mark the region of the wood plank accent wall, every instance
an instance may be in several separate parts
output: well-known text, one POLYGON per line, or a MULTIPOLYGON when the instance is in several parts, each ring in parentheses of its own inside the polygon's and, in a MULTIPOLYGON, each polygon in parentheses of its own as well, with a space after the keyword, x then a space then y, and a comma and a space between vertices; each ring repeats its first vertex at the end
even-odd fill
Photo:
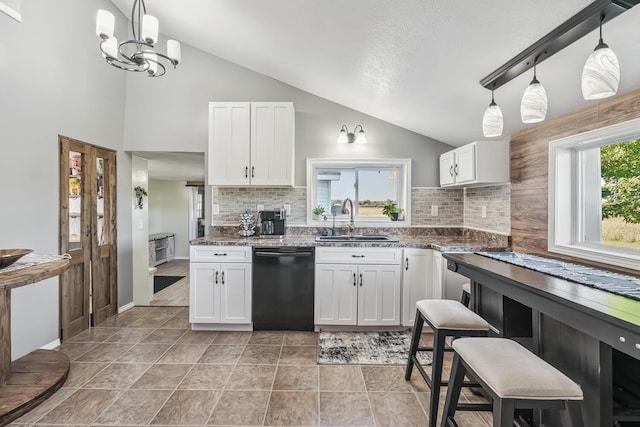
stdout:
MULTIPOLYGON (((591 104, 585 108, 551 120, 545 121, 516 132, 511 135, 510 149, 511 155, 511 224, 512 246, 514 251, 533 253, 567 259, 572 259, 547 252, 548 222, 548 170, 549 142, 561 138, 623 122, 640 117, 640 89, 599 102, 591 104)), ((590 264, 637 274, 637 272, 597 263, 590 264)), ((578 262, 585 263, 583 259, 574 259, 578 262)))

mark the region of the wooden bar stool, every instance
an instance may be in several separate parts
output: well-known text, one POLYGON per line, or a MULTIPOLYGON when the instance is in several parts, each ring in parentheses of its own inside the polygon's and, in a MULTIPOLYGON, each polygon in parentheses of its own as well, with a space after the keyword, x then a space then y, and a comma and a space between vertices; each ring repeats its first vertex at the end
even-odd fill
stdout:
POLYGON ((470 373, 493 399, 493 427, 513 427, 514 409, 555 409, 564 410, 563 424, 566 426, 583 427, 583 422, 580 405, 583 395, 581 388, 564 374, 514 341, 502 338, 462 338, 453 342, 455 352, 450 381, 443 414, 442 427, 457 426, 454 419, 457 404, 465 375, 470 373))
MULTIPOLYGON (((449 347, 445 347, 445 337, 479 337, 486 336, 489 330, 489 324, 478 315, 467 308, 457 301, 449 300, 432 300, 420 300, 416 304, 417 309, 413 331, 411 345, 405 375, 405 380, 410 380, 414 364, 430 389, 429 427, 436 427, 440 390, 442 386, 447 386, 449 381, 442 381, 443 356, 445 351, 454 351, 449 347), (433 347, 420 347, 419 342, 424 322, 434 331, 433 347), (417 351, 432 351, 431 378, 417 358, 417 351)), ((487 405, 467 404, 461 405, 457 409, 464 410, 488 409, 487 405)), ((476 383, 465 383, 464 386, 478 386, 476 383)))
POLYGON ((465 307, 469 307, 470 301, 471 290, 470 289, 470 282, 466 282, 462 284, 462 293, 461 302, 465 307))

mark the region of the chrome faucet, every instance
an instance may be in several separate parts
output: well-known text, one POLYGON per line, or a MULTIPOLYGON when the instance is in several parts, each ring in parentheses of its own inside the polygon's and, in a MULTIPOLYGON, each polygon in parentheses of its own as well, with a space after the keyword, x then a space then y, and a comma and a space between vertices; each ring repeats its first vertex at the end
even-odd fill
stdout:
POLYGON ((353 235, 355 231, 354 214, 354 208, 353 201, 349 198, 348 197, 343 201, 342 208, 342 214, 346 214, 349 213, 350 215, 350 221, 348 225, 350 235, 353 235), (346 208, 347 203, 347 201, 350 205, 350 209, 348 212, 346 208))

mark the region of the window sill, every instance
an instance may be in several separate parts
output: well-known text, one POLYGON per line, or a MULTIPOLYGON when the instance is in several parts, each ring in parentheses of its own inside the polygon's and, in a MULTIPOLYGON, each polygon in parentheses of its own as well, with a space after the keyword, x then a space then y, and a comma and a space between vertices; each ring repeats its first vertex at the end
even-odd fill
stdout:
POLYGON ((640 271, 640 256, 628 253, 624 249, 614 250, 608 250, 606 245, 581 245, 555 244, 548 247, 549 252, 556 253, 573 257, 612 265, 622 267, 633 270, 640 271))

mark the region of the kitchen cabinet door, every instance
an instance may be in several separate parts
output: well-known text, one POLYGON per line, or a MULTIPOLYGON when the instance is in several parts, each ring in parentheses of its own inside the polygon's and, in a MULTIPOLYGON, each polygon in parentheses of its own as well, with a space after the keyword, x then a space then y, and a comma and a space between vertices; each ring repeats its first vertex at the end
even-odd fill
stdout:
POLYGON ((207 170, 208 168, 208 185, 245 186, 250 184, 250 166, 251 110, 249 102, 225 103, 211 102, 209 106, 209 137, 207 170))
POLYGON ((250 171, 251 185, 269 186, 293 186, 294 143, 295 137, 293 104, 289 102, 278 103, 270 102, 252 102, 251 107, 251 166, 250 171))
POLYGON ((221 264, 220 285, 221 323, 227 323, 246 324, 251 323, 252 319, 251 314, 251 263, 229 263, 227 264, 221 264))
POLYGON ((363 326, 400 326, 400 266, 394 265, 360 265, 358 268, 358 325, 363 326))
POLYGON ((357 266, 341 264, 316 264, 315 269, 315 282, 314 323, 317 325, 356 325, 358 316, 357 313, 358 307, 357 266))
POLYGON ((220 323, 221 319, 220 306, 220 281, 221 277, 220 264, 204 263, 191 263, 190 268, 190 323, 220 323))
POLYGON ((433 286, 433 271, 432 273, 433 255, 432 250, 424 249, 404 249, 404 260, 402 270, 402 296, 403 300, 402 321, 402 326, 412 326, 415 320, 416 302, 425 299, 433 298, 432 288, 433 286))
POLYGON ((445 153, 440 156, 439 169, 440 167, 440 185, 447 185, 455 183, 455 177, 454 173, 455 163, 455 158, 454 151, 450 151, 445 153))
POLYGON ((475 152, 476 144, 469 144, 460 148, 455 151, 456 160, 456 164, 454 168, 454 171, 456 183, 463 183, 475 181, 476 177, 476 159, 475 152))

